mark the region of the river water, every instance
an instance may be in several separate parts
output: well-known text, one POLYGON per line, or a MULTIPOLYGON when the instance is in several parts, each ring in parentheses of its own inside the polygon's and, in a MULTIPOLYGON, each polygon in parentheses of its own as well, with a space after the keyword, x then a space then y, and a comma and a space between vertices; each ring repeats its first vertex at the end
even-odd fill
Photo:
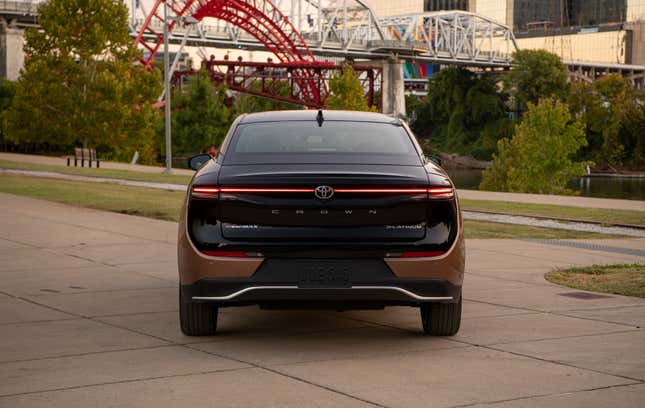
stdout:
MULTIPOLYGON (((579 192, 581 196, 593 197, 614 198, 637 200, 645 200, 645 177, 584 177, 572 179, 568 187, 579 192)), ((446 169, 455 184, 457 188, 468 189, 477 189, 482 178, 482 170, 446 169)))

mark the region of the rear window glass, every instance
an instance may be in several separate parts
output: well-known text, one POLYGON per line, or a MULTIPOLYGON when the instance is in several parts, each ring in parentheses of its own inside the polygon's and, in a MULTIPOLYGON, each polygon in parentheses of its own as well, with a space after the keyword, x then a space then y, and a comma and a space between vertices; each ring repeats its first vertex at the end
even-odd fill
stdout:
POLYGON ((285 122, 270 122, 252 123, 239 126, 226 155, 234 157, 239 161, 249 156, 314 156, 318 157, 331 156, 339 158, 345 156, 399 156, 418 157, 413 144, 403 127, 386 123, 334 121, 326 121, 320 127, 316 121, 289 121, 285 122))

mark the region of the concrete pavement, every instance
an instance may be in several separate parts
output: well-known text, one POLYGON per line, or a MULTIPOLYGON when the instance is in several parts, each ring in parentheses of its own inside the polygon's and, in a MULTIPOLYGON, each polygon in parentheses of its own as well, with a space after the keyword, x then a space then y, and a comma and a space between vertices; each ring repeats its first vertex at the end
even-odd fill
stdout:
POLYGON ((261 311, 254 307, 223 309, 219 335, 206 338, 189 338, 179 332, 177 317, 177 286, 174 223, 79 208, 0 193, 0 407, 193 407, 454 407, 486 405, 496 407, 601 407, 606 406, 641 407, 645 394, 645 299, 608 295, 578 298, 579 291, 554 285, 543 280, 543 274, 553 268, 596 263, 644 262, 645 239, 593 241, 598 247, 576 248, 549 243, 518 240, 469 240, 462 329, 452 338, 422 337, 417 309, 392 307, 381 311, 325 312, 295 311, 261 311), (636 252, 616 252, 610 248, 636 248, 636 252))

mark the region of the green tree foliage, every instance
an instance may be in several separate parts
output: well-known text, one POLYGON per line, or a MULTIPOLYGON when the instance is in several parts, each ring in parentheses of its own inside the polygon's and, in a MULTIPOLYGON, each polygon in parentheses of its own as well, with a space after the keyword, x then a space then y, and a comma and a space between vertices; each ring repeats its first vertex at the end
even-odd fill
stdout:
POLYGON ((16 82, 5 79, 0 79, 0 141, 4 136, 6 131, 5 128, 5 113, 10 107, 14 98, 15 94, 16 82))
POLYGON ((450 67, 440 71, 432 77, 429 84, 428 95, 414 113, 415 119, 412 127, 420 137, 429 139, 430 145, 438 150, 470 154, 479 159, 489 159, 495 150, 497 141, 500 137, 509 136, 512 131, 512 124, 507 115, 505 105, 506 95, 501 92, 494 81, 488 77, 479 77, 469 70, 456 67, 450 67))
POLYGON ((552 99, 543 99, 536 105, 528 103, 528 110, 523 120, 516 128, 512 139, 505 138, 498 141, 498 152, 494 157, 492 168, 485 170, 480 188, 486 190, 550 194, 568 194, 573 193, 565 186, 572 177, 584 174, 585 166, 593 163, 576 162, 571 159, 586 142, 583 123, 573 119, 565 103, 552 99))
MULTIPOLYGON (((302 107, 286 102, 279 101, 250 94, 238 94, 234 99, 229 97, 225 85, 215 87, 210 80, 207 71, 202 70, 195 75, 188 78, 187 84, 181 89, 176 89, 173 94, 172 103, 173 108, 172 129, 173 152, 177 155, 193 155, 212 146, 219 147, 232 123, 239 114, 276 110, 301 109, 302 107)), ((291 92, 288 84, 285 80, 277 83, 270 81, 264 86, 279 90, 278 94, 287 97, 291 92)), ((163 120, 158 120, 157 125, 157 131, 159 150, 164 152, 165 148, 164 125, 163 120)), ((258 82, 251 85, 252 90, 260 91, 263 85, 258 82)))
POLYGON ((327 100, 327 108, 333 110, 372 111, 366 100, 364 89, 351 65, 348 64, 344 66, 340 75, 336 75, 331 79, 329 84, 331 93, 327 100))
MULTIPOLYGON (((235 117, 234 112, 227 105, 229 99, 224 86, 214 87, 210 80, 207 72, 203 70, 196 75, 189 78, 187 88, 189 89, 185 93, 178 89, 174 93, 172 100, 173 109, 172 128, 173 152, 180 155, 191 155, 211 146, 219 147, 235 117)), ((163 126, 159 132, 161 139, 161 151, 165 150, 163 126)))
POLYGON ((642 164, 644 159, 643 147, 645 106, 635 93, 627 80, 617 74, 609 74, 592 84, 580 82, 572 85, 568 100, 571 111, 585 123, 588 145, 583 154, 597 162, 613 166, 620 165, 626 162, 636 165, 642 164))
MULTIPOLYGON (((279 110, 284 110, 303 109, 302 106, 282 101, 258 96, 251 94, 244 94, 240 93, 236 98, 233 106, 235 114, 259 112, 279 110)), ((270 79, 265 85, 266 88, 276 90, 279 96, 286 97, 291 94, 291 89, 287 81, 277 81, 270 79)), ((256 80, 250 87, 252 91, 262 91, 262 83, 256 80)))
POLYGON ((559 56, 544 50, 533 50, 527 49, 516 51, 513 55, 513 67, 503 78, 505 86, 516 100, 520 110, 524 110, 529 102, 535 104, 542 98, 554 98, 561 99, 565 98, 568 90, 567 71, 559 56))
POLYGON ((128 8, 119 0, 51 0, 39 6, 39 22, 42 28, 28 30, 25 35, 26 64, 17 83, 14 101, 6 116, 9 139, 16 143, 29 143, 57 145, 63 148, 81 144, 97 148, 103 156, 121 159, 129 158, 136 149, 140 152, 142 161, 150 161, 153 155, 154 141, 153 121, 155 113, 152 104, 161 91, 159 74, 133 64, 137 59, 137 51, 129 35, 127 24, 128 8))

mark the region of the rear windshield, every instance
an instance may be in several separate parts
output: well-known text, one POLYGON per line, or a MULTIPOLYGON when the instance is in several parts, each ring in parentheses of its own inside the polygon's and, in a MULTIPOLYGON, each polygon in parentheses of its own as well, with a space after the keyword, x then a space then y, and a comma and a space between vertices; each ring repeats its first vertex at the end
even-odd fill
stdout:
POLYGON ((370 122, 327 121, 320 126, 316 121, 287 121, 283 122, 266 122, 245 124, 239 126, 227 150, 225 163, 234 164, 275 163, 309 163, 313 162, 328 163, 354 162, 376 164, 419 164, 419 157, 409 136, 403 127, 394 124, 370 122))

